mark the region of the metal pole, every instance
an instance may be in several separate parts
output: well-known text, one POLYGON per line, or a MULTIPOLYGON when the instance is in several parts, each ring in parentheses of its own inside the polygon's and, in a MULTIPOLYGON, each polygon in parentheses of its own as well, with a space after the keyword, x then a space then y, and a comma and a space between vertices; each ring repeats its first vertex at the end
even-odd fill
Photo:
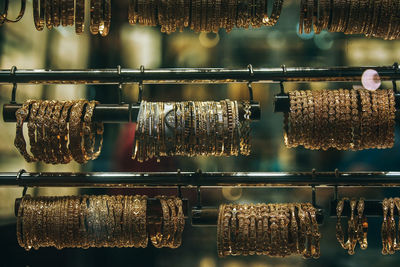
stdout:
MULTIPOLYGON (((134 122, 136 121, 139 111, 140 104, 123 104, 119 105, 115 104, 100 104, 96 106, 93 115, 94 116, 93 121, 96 121, 106 123, 124 123, 133 121, 134 122), (131 105, 131 108, 128 107, 131 105)), ((21 106, 21 104, 3 104, 3 118, 4 122, 16 122, 16 112, 21 106)), ((260 104, 257 102, 252 102, 250 110, 251 114, 250 117, 251 120, 259 120, 261 115, 260 104)), ((244 118, 245 111, 241 102, 238 102, 239 113, 239 117, 242 121, 244 118)))
POLYGON ((171 84, 186 83, 224 83, 251 82, 255 83, 296 82, 309 82, 328 81, 343 82, 360 81, 363 73, 366 69, 373 69, 377 71, 382 81, 390 81, 400 79, 399 67, 389 66, 380 67, 376 66, 364 66, 362 67, 338 67, 316 68, 299 67, 295 68, 285 68, 285 72, 280 68, 263 68, 253 69, 251 73, 248 68, 238 69, 212 68, 185 68, 163 69, 146 69, 142 71, 138 69, 103 69, 81 70, 46 70, 42 69, 28 70, 17 69, 13 75, 10 70, 0 70, 0 84, 11 83, 54 84, 110 84, 133 83, 143 82, 143 84, 155 84, 167 83, 171 84))
POLYGON ((254 187, 312 187, 310 186, 323 187, 346 186, 353 187, 387 187, 400 185, 400 172, 343 172, 337 177, 334 172, 220 172, 179 172, 151 172, 147 173, 121 172, 116 172, 68 173, 21 173, 17 180, 17 173, 8 172, 4 172, 0 174, 0 186, 55 187, 76 187, 99 188, 118 188, 141 187, 151 186, 152 187, 173 187, 177 186, 192 187, 202 186, 211 187, 231 186, 254 187))
MULTIPOLYGON (((379 217, 383 216, 382 201, 374 200, 365 200, 364 215, 368 217, 379 217)), ((348 217, 351 215, 350 202, 351 201, 347 200, 344 203, 342 215, 344 217, 348 217)), ((332 200, 330 204, 330 217, 337 217, 336 208, 338 201, 339 200, 332 200)))

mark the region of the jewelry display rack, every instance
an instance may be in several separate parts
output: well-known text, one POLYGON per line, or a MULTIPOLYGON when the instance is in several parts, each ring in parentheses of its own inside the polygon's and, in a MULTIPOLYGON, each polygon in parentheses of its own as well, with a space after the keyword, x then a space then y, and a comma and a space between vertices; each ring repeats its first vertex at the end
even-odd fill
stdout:
MULTIPOLYGON (((69 187, 92 188, 130 188, 147 187, 158 188, 177 187, 180 196, 182 187, 191 188, 197 188, 197 205, 191 205, 184 199, 184 208, 185 218, 191 218, 193 226, 213 226, 217 225, 218 207, 202 207, 201 202, 200 187, 223 187, 227 186, 254 187, 276 187, 285 188, 308 187, 312 190, 312 202, 315 207, 315 202, 316 187, 350 187, 391 187, 400 185, 400 172, 341 172, 337 170, 332 172, 318 172, 314 170, 310 172, 203 172, 199 170, 194 172, 118 172, 66 173, 53 173, 49 172, 29 173, 22 170, 17 173, 7 172, 0 173, 0 186, 17 186, 24 187, 24 194, 28 187, 69 187)), ((260 104, 253 101, 251 83, 316 82, 359 82, 365 70, 374 69, 378 74, 381 81, 392 81, 395 89, 395 81, 400 79, 399 65, 395 63, 393 66, 308 68, 287 68, 283 66, 279 68, 264 68, 256 69, 249 65, 247 69, 202 68, 190 69, 167 69, 145 70, 143 66, 138 70, 132 69, 123 69, 119 66, 115 69, 79 70, 18 70, 15 66, 11 70, 0 70, 0 84, 14 84, 11 103, 3 105, 3 118, 5 122, 16 122, 15 112, 22 106, 14 102, 17 84, 114 84, 119 85, 131 83, 148 84, 179 84, 183 83, 196 84, 210 83, 214 84, 225 83, 248 83, 251 102, 251 114, 250 119, 259 121, 261 114, 260 104)), ((100 104, 95 108, 93 120, 106 123, 120 123, 135 122, 139 109, 139 103, 100 104)), ((281 93, 275 96, 275 112, 287 112, 289 107, 289 97, 283 91, 283 86, 281 86, 281 93)), ((366 201, 365 208, 365 216, 376 216, 382 213, 381 201, 366 201)), ((155 214, 149 216, 149 220, 159 219, 160 207, 158 200, 151 199, 148 205, 157 207, 152 209, 155 214)), ((329 216, 336 216, 337 197, 330 203, 329 216)), ((317 209, 317 222, 322 224, 324 216, 323 209, 317 209)), ((400 108, 400 94, 396 94, 396 108, 400 108)), ((344 207, 343 216, 349 216, 350 212, 349 207, 344 207)), ((21 199, 16 199, 15 209, 17 210, 21 199)), ((243 107, 239 106, 239 112, 243 118, 243 107)), ((139 88, 139 100, 143 89, 139 88)))

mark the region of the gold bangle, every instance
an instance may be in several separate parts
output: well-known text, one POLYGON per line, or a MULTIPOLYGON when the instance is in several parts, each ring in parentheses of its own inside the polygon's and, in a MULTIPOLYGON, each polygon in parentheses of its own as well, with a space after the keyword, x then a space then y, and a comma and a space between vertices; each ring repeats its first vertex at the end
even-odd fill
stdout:
POLYGON ((46 1, 45 8, 45 18, 46 26, 49 30, 53 28, 52 8, 52 0, 44 0, 46 1))
POLYGON ((76 0, 75 5, 75 33, 78 34, 82 34, 84 31, 85 13, 85 0, 76 0))
POLYGON ((35 161, 38 161, 39 149, 36 144, 36 126, 35 122, 38 111, 39 110, 41 101, 34 101, 32 104, 27 125, 28 129, 28 133, 29 141, 31 148, 30 150, 32 154, 35 161))
POLYGON ((90 31, 93 35, 97 35, 99 33, 100 21, 101 17, 100 12, 101 6, 102 8, 101 1, 103 0, 90 0, 90 31))
POLYGON ((383 221, 381 229, 382 247, 382 253, 383 255, 387 255, 388 253, 388 225, 387 218, 389 206, 389 202, 388 199, 385 198, 382 203, 383 215, 383 221))
POLYGON ((85 163, 86 161, 81 143, 82 143, 82 123, 81 119, 83 110, 87 104, 87 100, 77 100, 71 109, 69 124, 69 138, 70 142, 69 145, 69 149, 75 161, 81 164, 85 163))
POLYGON ((299 252, 298 233, 298 228, 297 217, 295 211, 295 205, 291 203, 290 205, 289 203, 290 217, 290 232, 289 230, 290 238, 291 242, 289 247, 292 254, 297 254, 301 252, 299 252))
POLYGON ((366 217, 363 215, 365 207, 364 199, 362 198, 360 198, 357 205, 358 221, 357 231, 359 246, 360 244, 361 249, 365 250, 367 247, 366 231, 364 231, 365 224, 366 222, 366 227, 368 227, 368 223, 366 221, 366 217))
POLYGON ((223 218, 225 206, 227 204, 221 204, 219 207, 218 221, 217 224, 217 252, 219 257, 223 257, 224 256, 223 245, 223 226, 224 228, 223 222, 223 218))
POLYGON ((304 258, 304 256, 306 253, 306 246, 305 248, 306 242, 306 227, 305 214, 301 204, 296 204, 298 214, 299 222, 299 237, 298 241, 299 247, 299 252, 304 258))
POLYGON ((258 204, 255 206, 256 218, 256 223, 255 221, 256 227, 256 245, 255 249, 256 251, 256 255, 262 255, 263 253, 263 247, 264 243, 263 236, 263 226, 262 209, 262 205, 264 204, 258 204))
POLYGON ((34 156, 32 156, 27 152, 26 147, 26 142, 24 138, 23 131, 23 124, 24 122, 27 118, 29 114, 29 109, 31 105, 36 102, 33 100, 28 100, 23 104, 21 108, 17 110, 15 115, 16 115, 17 120, 16 127, 16 133, 14 141, 15 146, 23 157, 24 157, 27 162, 35 162, 36 160, 34 156))
POLYGON ((235 256, 240 255, 240 252, 238 252, 238 227, 237 214, 239 209, 238 205, 232 204, 231 207, 232 207, 230 223, 229 222, 230 230, 230 238, 229 236, 230 244, 229 243, 230 250, 230 255, 235 256))
POLYGON ((396 232, 396 222, 394 216, 394 212, 395 204, 393 198, 390 198, 389 200, 389 204, 390 216, 388 224, 389 224, 389 228, 388 233, 389 233, 388 244, 389 244, 388 249, 388 254, 394 254, 395 252, 395 247, 397 247, 396 232))
POLYGON ((46 157, 44 147, 45 149, 44 137, 44 133, 43 129, 44 123, 44 117, 49 101, 45 100, 46 101, 42 101, 37 115, 35 119, 37 139, 37 142, 36 142, 38 150, 38 158, 40 161, 44 161, 46 157))
POLYGON ((270 235, 271 237, 270 246, 268 250, 270 256, 279 256, 279 253, 281 249, 280 238, 280 229, 278 224, 277 211, 277 205, 275 204, 269 204, 269 209, 270 235))
POLYGON ((263 204, 261 208, 261 214, 263 222, 263 239, 262 237, 263 242, 262 245, 263 255, 269 255, 269 253, 271 245, 271 230, 269 226, 270 213, 269 212, 269 205, 263 204))
POLYGON ((48 134, 49 136, 49 148, 51 152, 52 156, 52 160, 51 163, 53 164, 57 164, 62 163, 63 159, 63 157, 60 151, 60 143, 58 137, 60 133, 59 132, 59 122, 61 114, 61 112, 65 103, 64 101, 56 101, 53 112, 52 112, 50 120, 51 125, 50 126, 50 130, 48 134))
POLYGON ((70 111, 71 107, 75 104, 71 101, 66 101, 64 104, 58 124, 59 128, 59 135, 58 133, 57 137, 59 140, 59 152, 62 157, 62 162, 60 163, 65 164, 69 163, 72 159, 72 155, 67 145, 68 144, 69 136, 67 117, 70 116, 70 111))
POLYGON ((52 128, 51 121, 52 123, 51 117, 53 113, 54 108, 56 104, 56 101, 52 100, 48 102, 48 104, 47 108, 43 117, 43 141, 44 157, 43 161, 48 164, 51 163, 56 162, 56 160, 53 152, 51 148, 52 148, 51 141, 51 126, 52 128))
POLYGON ((45 22, 44 18, 45 14, 45 0, 33 0, 33 14, 35 27, 38 31, 42 31, 44 28, 45 22))

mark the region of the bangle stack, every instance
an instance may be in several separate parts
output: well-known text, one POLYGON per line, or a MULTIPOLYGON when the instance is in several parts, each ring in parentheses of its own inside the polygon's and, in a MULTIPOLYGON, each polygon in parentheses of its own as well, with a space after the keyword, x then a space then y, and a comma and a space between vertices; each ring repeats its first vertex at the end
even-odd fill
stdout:
POLYGON ((99 155, 102 147, 104 127, 102 123, 96 123, 92 121, 94 107, 99 103, 96 101, 89 101, 83 100, 67 101, 27 100, 16 113, 17 122, 16 127, 16 134, 14 142, 15 146, 27 162, 35 162, 42 161, 46 163, 57 164, 67 164, 73 159, 77 162, 83 164, 90 160, 96 159, 99 155), (27 120, 29 142, 31 147, 31 155, 27 152, 25 139, 23 133, 23 122, 27 120))
POLYGON ((200 0, 184 0, 180 1, 168 0, 158 2, 154 0, 129 0, 129 23, 133 25, 137 23, 141 25, 153 26, 160 25, 162 32, 171 33, 178 30, 182 31, 185 27, 189 27, 196 32, 217 32, 224 27, 228 33, 235 27, 248 29, 249 27, 258 28, 262 26, 274 26, 277 22, 280 16, 283 4, 283 0, 274 0, 272 10, 269 16, 268 12, 268 0, 243 0, 239 1, 227 0, 208 1, 200 0))
POLYGON ((310 204, 289 203, 287 204, 224 204, 220 206, 219 211, 217 230, 217 243, 218 255, 222 257, 230 255, 234 256, 241 255, 265 255, 277 257, 284 257, 297 254, 301 255, 305 258, 319 258, 320 254, 320 242, 321 234, 319 233, 316 215, 316 209, 310 204))
POLYGON ((388 40, 398 39, 400 35, 399 31, 400 21, 398 14, 400 4, 397 0, 377 1, 353 0, 349 1, 339 0, 327 0, 313 1, 301 0, 300 17, 299 33, 309 33, 313 30, 318 34, 323 30, 327 30, 331 32, 343 32, 346 34, 363 34, 368 37, 376 37, 388 40))
MULTIPOLYGON (((80 34, 84 33, 85 13, 85 0, 63 0, 59 1, 47 0, 33 0, 33 14, 35 27, 38 31, 42 31, 45 26, 50 29, 61 26, 65 27, 68 26, 75 26, 75 33, 80 34)), ((111 23, 111 0, 90 0, 90 32, 95 35, 99 34, 103 37, 108 35, 111 23)))
POLYGON ((155 223, 147 221, 147 196, 109 196, 105 195, 97 196, 41 197, 32 197, 27 195, 22 198, 17 214, 17 238, 19 245, 27 250, 45 247, 56 247, 57 249, 70 248, 107 247, 128 247, 145 248, 148 244, 149 234, 153 245, 158 247, 178 248, 181 244, 183 231, 185 223, 181 199, 173 197, 158 196, 161 203, 163 214, 160 222, 155 223))
POLYGON ((316 150, 320 149, 325 150, 332 148, 339 150, 359 150, 375 148, 382 149, 393 147, 394 143, 395 107, 394 94, 394 90, 379 90, 371 92, 363 89, 357 90, 339 90, 295 91, 289 92, 290 100, 290 112, 285 114, 284 125, 284 139, 287 147, 292 147, 303 146, 306 148, 316 150))
POLYGON ((169 102, 150 102, 142 101, 138 116, 135 137, 136 140, 133 158, 141 162, 146 161, 154 157, 158 159, 164 156, 196 156, 200 155, 209 156, 228 156, 249 155, 251 150, 250 143, 250 116, 251 114, 249 102, 243 102, 244 110, 244 114, 241 121, 239 116, 238 101, 223 100, 218 102, 196 102, 192 101, 167 103, 169 102))

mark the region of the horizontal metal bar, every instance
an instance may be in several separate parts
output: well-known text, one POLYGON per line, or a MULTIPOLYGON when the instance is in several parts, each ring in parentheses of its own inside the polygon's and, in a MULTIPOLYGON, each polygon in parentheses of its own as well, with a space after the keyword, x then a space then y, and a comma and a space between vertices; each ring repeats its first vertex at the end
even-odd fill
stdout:
POLYGON ((400 186, 400 172, 287 172, 180 172, 116 172, 68 173, 52 173, 48 172, 38 173, 22 173, 17 180, 17 173, 7 172, 2 172, 0 175, 0 186, 54 187, 73 187, 106 188, 153 187, 172 187, 176 186, 193 187, 199 186, 212 187, 229 186, 258 187, 307 187, 316 186, 320 187, 345 186, 357 187, 364 186, 375 187, 400 186))
MULTIPOLYGON (((364 215, 368 217, 383 217, 382 201, 374 200, 365 200, 364 215)), ((350 202, 349 201, 345 201, 343 208, 342 217, 349 217, 351 214, 350 202)), ((337 217, 336 209, 338 201, 339 200, 332 200, 330 204, 330 217, 337 217)), ((355 214, 357 214, 357 211, 355 211, 355 214)))
MULTIPOLYGON (((139 111, 140 104, 134 103, 136 104, 123 104, 119 105, 115 104, 100 104, 96 106, 93 115, 93 120, 96 121, 106 123, 117 123, 136 122, 139 111)), ((19 104, 3 104, 3 118, 4 122, 16 122, 16 111, 23 105, 19 104)), ((261 115, 260 104, 257 102, 252 102, 250 112, 251 112, 250 119, 253 120, 259 120, 261 115)), ((240 101, 238 106, 239 114, 239 118, 244 120, 245 111, 241 102, 240 101)))
MULTIPOLYGON (((274 96, 274 112, 289 112, 290 110, 290 98, 288 94, 279 94, 274 96)), ((398 94, 395 94, 395 99, 396 105, 395 103, 396 110, 400 110, 400 94, 396 93, 398 94)))
MULTIPOLYGON (((194 207, 192 210, 191 216, 192 220, 192 226, 215 226, 217 225, 219 209, 218 207, 194 207)), ((323 210, 321 209, 317 209, 316 217, 318 224, 322 224, 324 219, 323 210)))
POLYGON ((262 83, 285 82, 311 82, 330 81, 341 82, 360 81, 363 73, 366 69, 373 69, 377 71, 382 81, 395 80, 400 79, 400 72, 398 67, 390 66, 365 66, 361 67, 338 67, 316 68, 299 67, 289 68, 254 68, 251 72, 248 68, 240 69, 210 68, 184 68, 162 69, 148 69, 143 70, 135 69, 102 69, 80 70, 48 70, 42 69, 16 70, 14 74, 9 70, 4 69, 0 71, 0 84, 11 83, 54 84, 109 84, 132 83, 156 84, 167 83, 171 84, 186 83, 198 84, 203 83, 220 83, 247 82, 249 81, 262 83))

